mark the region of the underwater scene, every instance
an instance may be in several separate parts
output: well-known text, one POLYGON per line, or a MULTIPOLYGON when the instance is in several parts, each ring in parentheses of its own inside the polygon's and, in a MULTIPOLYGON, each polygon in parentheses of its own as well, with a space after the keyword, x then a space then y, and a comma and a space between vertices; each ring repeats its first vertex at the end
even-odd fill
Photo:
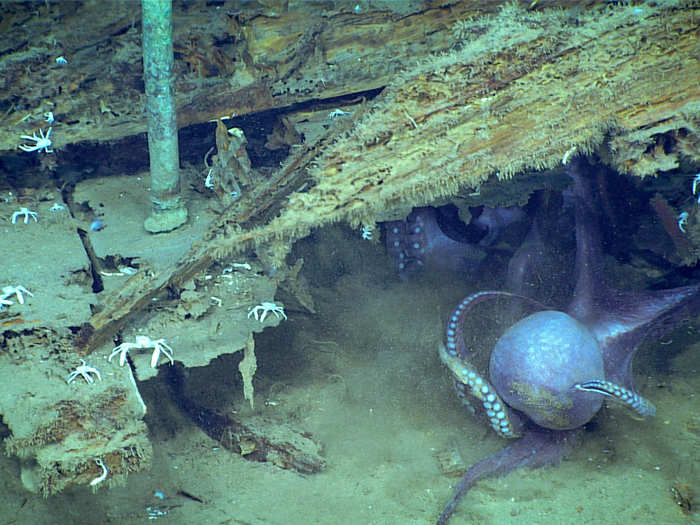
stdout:
POLYGON ((521 524, 700 524, 700 2, 684 0, 532 0, 501 2, 466 0, 29 0, 0 3, 0 442, 0 525, 130 524, 521 524))

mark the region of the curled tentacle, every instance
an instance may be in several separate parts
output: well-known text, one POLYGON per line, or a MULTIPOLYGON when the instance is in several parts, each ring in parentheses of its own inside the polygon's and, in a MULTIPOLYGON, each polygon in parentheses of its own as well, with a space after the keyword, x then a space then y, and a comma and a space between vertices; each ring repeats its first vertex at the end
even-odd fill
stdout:
POLYGON ((440 356, 443 363, 450 369, 453 374, 458 392, 465 395, 469 393, 478 399, 484 408, 492 428, 504 438, 515 438, 520 436, 524 423, 523 418, 505 404, 489 381, 479 373, 469 360, 469 353, 464 342, 463 323, 466 314, 473 306, 487 299, 500 298, 513 298, 522 300, 539 308, 546 308, 541 303, 529 298, 505 292, 491 291, 484 291, 470 295, 461 301, 448 322, 446 332, 446 346, 442 346, 440 350, 440 356))
POLYGON ((655 406, 649 400, 638 394, 630 390, 609 381, 601 380, 592 380, 574 385, 574 388, 584 391, 597 392, 623 404, 638 414, 643 417, 653 417, 656 412, 655 406))
POLYGON ((520 416, 506 405, 488 380, 481 376, 467 363, 455 355, 450 355, 442 345, 440 354, 442 362, 452 371, 458 391, 466 396, 467 390, 459 387, 463 385, 469 387, 469 392, 482 403, 492 428, 504 438, 516 438, 521 436, 521 432, 524 422, 520 416))
POLYGON ((466 314, 476 305, 488 299, 505 298, 517 299, 525 302, 539 309, 546 309, 547 307, 536 300, 520 295, 507 292, 497 291, 481 291, 468 296, 461 301, 448 321, 446 332, 446 350, 450 355, 454 355, 464 360, 468 360, 469 356, 464 340, 463 329, 463 324, 466 314))
POLYGON ((456 208, 446 206, 438 208, 428 207, 415 208, 404 220, 384 222, 384 237, 388 254, 396 263, 399 274, 402 278, 423 270, 456 272, 470 274, 476 270, 487 253, 476 244, 479 238, 479 228, 466 225, 459 219, 456 208))

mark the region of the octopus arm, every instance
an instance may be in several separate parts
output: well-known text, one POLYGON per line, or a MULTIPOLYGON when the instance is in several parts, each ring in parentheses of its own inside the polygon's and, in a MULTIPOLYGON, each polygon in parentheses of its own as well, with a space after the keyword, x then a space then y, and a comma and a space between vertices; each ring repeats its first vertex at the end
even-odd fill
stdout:
POLYGON ((654 416, 656 412, 655 406, 647 399, 633 391, 611 382, 603 380, 591 380, 573 385, 576 389, 589 392, 596 392, 620 403, 629 408, 639 415, 645 418, 654 416))
POLYGON ((468 469, 462 479, 456 487, 450 500, 445 507, 437 521, 438 525, 446 524, 461 499, 478 481, 490 477, 503 476, 516 469, 524 467, 535 468, 557 464, 578 444, 581 431, 580 429, 561 431, 556 431, 533 427, 529 429, 523 436, 502 450, 479 462, 468 469))

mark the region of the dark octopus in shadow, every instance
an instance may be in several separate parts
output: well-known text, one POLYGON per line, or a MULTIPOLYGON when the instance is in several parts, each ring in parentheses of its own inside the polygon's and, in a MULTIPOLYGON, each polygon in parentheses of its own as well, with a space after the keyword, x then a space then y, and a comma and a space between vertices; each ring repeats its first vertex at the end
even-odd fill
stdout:
POLYGON ((700 283, 666 290, 631 292, 613 289, 603 276, 603 257, 594 207, 594 195, 581 160, 573 159, 566 168, 573 181, 572 189, 576 226, 575 290, 566 312, 549 310, 533 299, 515 293, 484 290, 463 299, 447 322, 445 345, 440 350, 441 359, 452 373, 459 396, 466 400, 470 396, 475 397, 483 408, 492 428, 503 437, 517 439, 504 449, 469 468, 439 518, 438 524, 446 523, 463 495, 481 479, 505 474, 520 467, 534 468, 555 464, 579 442, 582 426, 594 417, 605 399, 619 402, 643 418, 655 415, 655 407, 637 391, 633 385, 632 360, 639 345, 646 337, 656 337, 676 325, 690 313, 697 313, 700 283), (489 378, 483 377, 470 362, 470 352, 465 345, 463 324, 467 314, 478 304, 493 298, 509 298, 539 310, 511 326, 498 340, 490 357, 489 378))
POLYGON ((487 207, 478 207, 471 209, 472 218, 467 225, 459 217, 457 207, 450 205, 436 207, 425 207, 415 208, 403 221, 391 221, 383 223, 384 237, 388 255, 394 260, 400 276, 404 278, 423 270, 437 272, 444 271, 471 274, 477 271, 486 254, 486 249, 494 243, 508 226, 525 218, 525 213, 518 207, 493 208, 487 207))

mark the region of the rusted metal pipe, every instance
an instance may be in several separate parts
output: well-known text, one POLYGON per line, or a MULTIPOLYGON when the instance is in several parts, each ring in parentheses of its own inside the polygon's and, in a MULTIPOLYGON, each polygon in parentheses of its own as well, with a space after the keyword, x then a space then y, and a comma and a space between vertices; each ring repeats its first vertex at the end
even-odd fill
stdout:
POLYGON ((152 213, 143 223, 146 230, 153 233, 172 231, 186 222, 188 213, 181 196, 174 80, 174 62, 172 38, 172 0, 142 0, 142 40, 150 164, 152 213))

